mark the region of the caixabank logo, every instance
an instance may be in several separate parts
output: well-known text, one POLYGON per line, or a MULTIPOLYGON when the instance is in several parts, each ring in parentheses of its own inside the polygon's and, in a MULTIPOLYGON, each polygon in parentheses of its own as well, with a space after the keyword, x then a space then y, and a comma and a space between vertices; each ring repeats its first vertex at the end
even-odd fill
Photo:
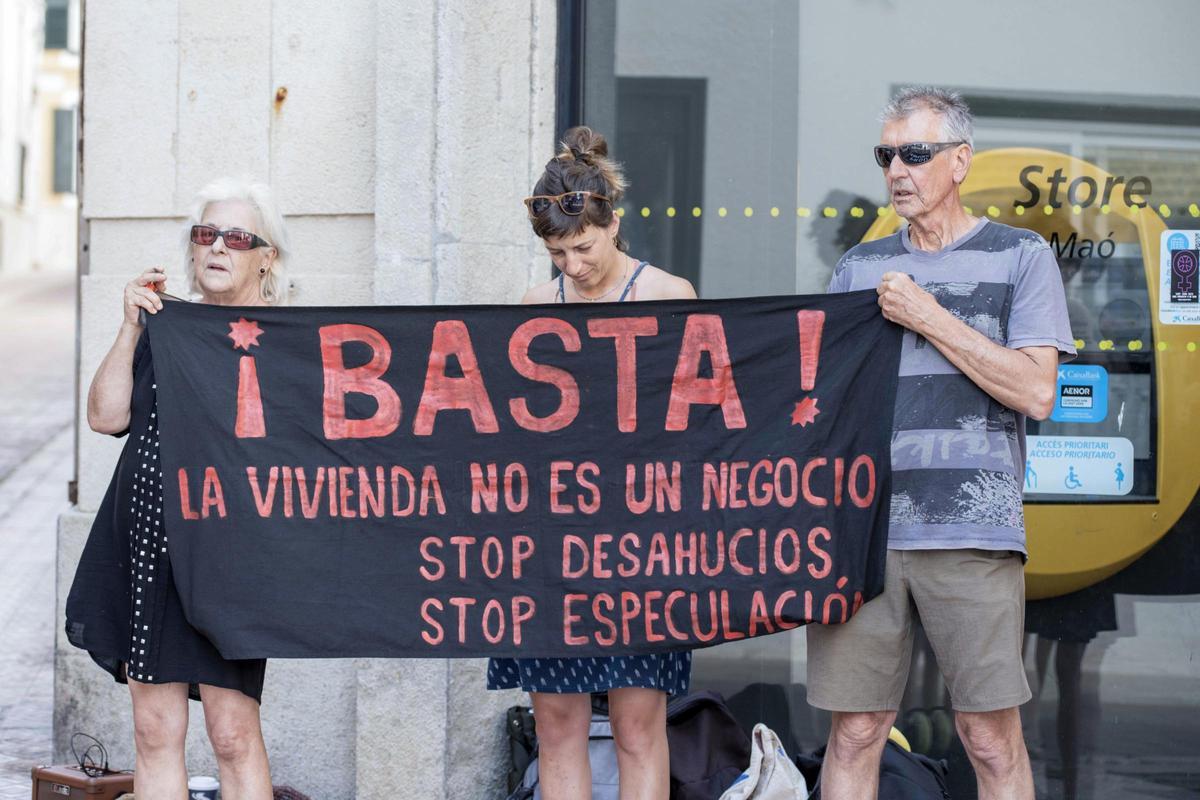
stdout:
POLYGON ((1108 387, 1109 380, 1107 370, 1100 365, 1083 365, 1067 364, 1059 367, 1057 379, 1056 403, 1051 415, 1052 421, 1065 422, 1100 423, 1106 419, 1109 392, 1108 387))

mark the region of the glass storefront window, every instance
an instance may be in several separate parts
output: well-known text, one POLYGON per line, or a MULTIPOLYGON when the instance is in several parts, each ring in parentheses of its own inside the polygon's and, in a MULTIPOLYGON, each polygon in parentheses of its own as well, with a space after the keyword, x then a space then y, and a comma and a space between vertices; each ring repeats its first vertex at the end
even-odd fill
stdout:
MULTIPOLYGON (((1159 240, 1164 231, 1200 231, 1200 55, 1194 41, 1196 10, 1189 0, 1039 4, 882 3, 871 0, 763 0, 741 4, 725 0, 567 0, 580 44, 564 53, 582 77, 566 124, 587 123, 605 134, 631 180, 621 220, 633 254, 692 280, 703 298, 823 292, 838 257, 856 243, 897 229, 871 149, 878 139, 877 111, 900 86, 932 82, 962 91, 977 113, 976 161, 962 198, 974 214, 1041 232, 1057 252, 1080 356, 1060 378, 1062 413, 1027 430, 1051 454, 1056 445, 1114 447, 1102 487, 1087 485, 1067 461, 1031 461, 1026 479, 1029 544, 1026 665, 1035 698, 1021 710, 1040 797, 1197 797, 1200 791, 1200 524, 1200 391, 1200 327, 1163 324, 1158 309, 1159 240)), ((813 750, 825 741, 829 716, 806 704, 806 637, 796 632, 696 652, 693 686, 721 690, 746 727, 762 720, 775 729, 790 752, 813 750)), ((950 759, 953 797, 975 797, 973 773, 954 732, 948 697, 927 644, 918 641, 898 725, 920 751, 950 759)))

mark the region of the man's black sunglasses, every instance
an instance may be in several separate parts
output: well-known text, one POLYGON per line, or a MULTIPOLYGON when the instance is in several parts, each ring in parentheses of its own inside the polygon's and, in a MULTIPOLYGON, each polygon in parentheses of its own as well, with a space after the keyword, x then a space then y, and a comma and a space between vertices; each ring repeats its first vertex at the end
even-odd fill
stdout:
POLYGON ((963 141, 929 143, 925 142, 916 142, 903 144, 898 147, 879 145, 874 148, 875 159, 878 165, 885 169, 889 167, 892 161, 898 153, 902 162, 907 165, 919 165, 927 163, 939 152, 943 150, 967 143, 963 141))

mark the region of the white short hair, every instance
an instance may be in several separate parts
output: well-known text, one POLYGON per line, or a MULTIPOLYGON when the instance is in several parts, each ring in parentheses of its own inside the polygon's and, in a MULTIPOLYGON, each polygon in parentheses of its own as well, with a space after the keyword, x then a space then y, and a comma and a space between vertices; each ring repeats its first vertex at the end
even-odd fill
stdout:
POLYGON ((199 293, 194 266, 191 259, 190 229, 193 225, 200 224, 209 204, 230 200, 241 200, 251 205, 257 211, 258 223, 256 234, 269 242, 276 252, 270 268, 262 282, 262 298, 270 305, 280 305, 286 302, 288 290, 286 266, 290 251, 284 222, 269 185, 246 178, 220 177, 206 185, 195 195, 183 233, 185 271, 189 288, 194 293, 199 293))
POLYGON ((965 141, 973 150, 973 116, 967 104, 960 93, 931 86, 904 87, 883 109, 880 115, 880 122, 887 123, 904 119, 921 110, 930 110, 942 115, 942 132, 946 141, 965 141))

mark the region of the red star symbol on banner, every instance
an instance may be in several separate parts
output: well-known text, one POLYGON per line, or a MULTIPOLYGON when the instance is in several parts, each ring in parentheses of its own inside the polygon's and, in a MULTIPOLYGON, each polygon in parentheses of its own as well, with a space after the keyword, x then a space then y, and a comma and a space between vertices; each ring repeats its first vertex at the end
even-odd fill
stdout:
POLYGON ((248 321, 244 318, 240 318, 237 322, 230 323, 230 331, 228 335, 233 341, 234 349, 241 348, 248 352, 250 346, 259 345, 258 337, 265 333, 255 321, 248 321))
POLYGON ((801 401, 796 403, 791 419, 792 425, 799 425, 803 427, 814 421, 820 410, 817 405, 817 398, 806 397, 801 401))

